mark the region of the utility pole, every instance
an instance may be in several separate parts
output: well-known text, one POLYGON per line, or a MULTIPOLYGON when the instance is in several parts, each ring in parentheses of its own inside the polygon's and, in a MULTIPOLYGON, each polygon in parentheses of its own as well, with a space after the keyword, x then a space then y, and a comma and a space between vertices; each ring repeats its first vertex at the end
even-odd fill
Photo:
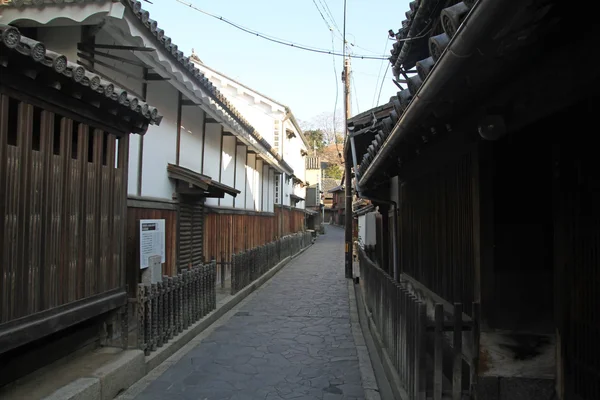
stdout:
POLYGON ((344 88, 345 128, 344 139, 345 183, 345 277, 353 279, 352 240, 353 218, 352 209, 352 191, 351 162, 345 151, 348 139, 348 120, 351 116, 350 89, 350 57, 344 59, 344 70, 343 74, 344 88))

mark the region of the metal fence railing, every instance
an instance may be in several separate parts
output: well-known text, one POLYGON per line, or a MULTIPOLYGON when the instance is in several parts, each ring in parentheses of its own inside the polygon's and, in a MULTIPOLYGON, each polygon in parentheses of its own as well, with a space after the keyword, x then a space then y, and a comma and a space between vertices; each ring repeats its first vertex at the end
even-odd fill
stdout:
POLYGON ((312 243, 312 234, 309 232, 301 232, 291 235, 285 236, 277 240, 258 247, 232 255, 231 282, 231 293, 234 294, 245 287, 271 269, 281 261, 288 257, 293 256, 312 243))
POLYGON ((162 282, 154 284, 138 284, 138 347, 145 351, 146 355, 160 347, 188 327, 208 314, 216 308, 216 266, 215 261, 192 268, 172 277, 164 276, 162 282))
POLYGON ((369 258, 363 249, 359 247, 360 276, 365 303, 371 313, 374 324, 384 347, 394 367, 402 388, 410 399, 421 400, 429 399, 438 400, 446 399, 459 400, 467 399, 473 392, 476 385, 479 348, 479 303, 473 303, 472 319, 463 314, 462 304, 446 305, 431 300, 416 291, 409 281, 405 280, 396 281, 369 258))

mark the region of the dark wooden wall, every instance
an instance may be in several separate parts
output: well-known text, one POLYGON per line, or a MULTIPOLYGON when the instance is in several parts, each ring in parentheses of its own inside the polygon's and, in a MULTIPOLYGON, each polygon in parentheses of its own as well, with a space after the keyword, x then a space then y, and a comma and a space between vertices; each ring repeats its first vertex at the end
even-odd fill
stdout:
POLYGON ((584 129, 574 131, 572 123, 574 117, 591 122, 600 102, 596 99, 576 106, 563 113, 560 119, 550 121, 556 137, 554 144, 554 214, 555 318, 559 335, 558 360, 559 367, 558 380, 564 387, 564 399, 586 400, 600 398, 600 171, 597 147, 588 142, 590 133, 584 129))
POLYGON ((123 242, 127 173, 128 137, 105 132, 3 94, 0 101, 0 324, 61 306, 124 287, 124 253, 123 242))
POLYGON ((417 178, 403 182, 400 189, 399 220, 400 239, 399 254, 401 272, 409 275, 449 302, 461 302, 465 304, 472 304, 474 297, 474 285, 475 255, 473 229, 472 155, 467 154, 458 159, 441 166, 417 178))

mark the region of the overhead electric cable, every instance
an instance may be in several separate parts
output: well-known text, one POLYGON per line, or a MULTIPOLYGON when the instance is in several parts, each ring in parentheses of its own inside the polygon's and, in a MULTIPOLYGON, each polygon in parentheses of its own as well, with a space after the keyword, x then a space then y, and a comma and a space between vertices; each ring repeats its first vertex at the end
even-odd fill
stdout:
MULTIPOLYGON (((199 8, 190 3, 180 0, 174 0, 179 3, 199 12, 228 24, 242 31, 252 35, 272 42, 307 51, 324 54, 329 54, 334 56, 349 57, 358 59, 373 60, 387 60, 388 56, 382 56, 360 55, 356 54, 352 55, 347 55, 345 53, 339 53, 306 45, 300 44, 272 36, 244 27, 229 20, 221 16, 210 13, 199 8)), ((405 39, 403 41, 413 40, 411 39, 405 39)))

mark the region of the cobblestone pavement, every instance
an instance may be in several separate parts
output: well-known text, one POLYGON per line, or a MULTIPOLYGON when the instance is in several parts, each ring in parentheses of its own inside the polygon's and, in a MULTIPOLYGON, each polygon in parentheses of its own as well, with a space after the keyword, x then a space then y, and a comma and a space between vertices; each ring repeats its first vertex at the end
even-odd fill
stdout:
POLYGON ((143 400, 166 399, 229 399, 233 400, 254 399, 364 399, 356 347, 351 330, 348 287, 344 277, 343 256, 343 230, 329 226, 327 234, 319 238, 315 244, 285 267, 228 321, 151 383, 136 399, 143 400))

